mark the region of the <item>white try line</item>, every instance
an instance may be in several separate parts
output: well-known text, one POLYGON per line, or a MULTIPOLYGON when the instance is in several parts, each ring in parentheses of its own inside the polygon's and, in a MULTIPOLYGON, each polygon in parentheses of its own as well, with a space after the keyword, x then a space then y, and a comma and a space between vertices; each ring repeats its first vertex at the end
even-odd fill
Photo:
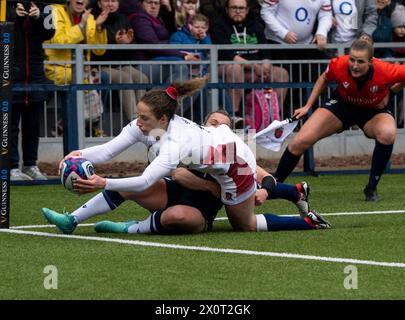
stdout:
POLYGON ((362 265, 367 265, 398 268, 405 268, 405 263, 395 262, 381 262, 377 261, 353 259, 316 256, 296 254, 292 253, 284 253, 255 251, 234 249, 218 248, 193 246, 170 244, 133 240, 99 237, 73 235, 55 234, 42 232, 18 230, 6 229, 0 229, 0 233, 22 234, 23 235, 39 236, 57 238, 63 238, 94 241, 107 242, 131 245, 149 247, 166 248, 184 250, 188 250, 208 252, 238 254, 260 256, 266 256, 284 258, 319 261, 326 262, 331 262, 362 265))
MULTIPOLYGON (((355 212, 351 212, 329 213, 322 213, 322 216, 336 216, 357 215, 365 215, 386 214, 396 214, 405 213, 405 210, 390 210, 386 211, 373 211, 355 212)), ((33 229, 48 228, 52 228, 56 226, 48 224, 46 225, 31 225, 15 226, 9 227, 12 229, 33 229)), ((81 224, 77 226, 80 227, 87 227, 95 225, 93 224, 81 224)), ((299 215, 297 214, 293 215, 281 215, 279 216, 288 217, 296 217, 299 215)), ((228 218, 226 217, 219 217, 214 220, 228 220, 228 218)))

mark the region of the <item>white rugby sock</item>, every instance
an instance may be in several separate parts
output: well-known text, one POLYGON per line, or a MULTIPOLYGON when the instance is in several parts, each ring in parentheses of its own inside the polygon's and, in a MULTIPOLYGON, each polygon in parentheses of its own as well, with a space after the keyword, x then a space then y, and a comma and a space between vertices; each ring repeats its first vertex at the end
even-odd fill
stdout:
POLYGON ((106 200, 102 192, 101 192, 92 198, 79 208, 75 210, 72 214, 74 216, 77 223, 80 223, 94 216, 107 213, 113 210, 111 208, 110 206, 106 200))
POLYGON ((154 215, 155 214, 151 214, 149 217, 144 220, 139 222, 139 223, 133 225, 128 228, 128 233, 131 234, 137 233, 142 234, 149 234, 153 233, 152 228, 152 219, 154 215))

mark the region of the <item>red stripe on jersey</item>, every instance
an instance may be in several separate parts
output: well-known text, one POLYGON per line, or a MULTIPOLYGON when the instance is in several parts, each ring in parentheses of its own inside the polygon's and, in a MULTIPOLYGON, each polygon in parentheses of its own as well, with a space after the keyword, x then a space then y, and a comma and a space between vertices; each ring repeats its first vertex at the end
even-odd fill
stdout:
POLYGON ((266 3, 270 5, 274 5, 278 4, 279 1, 277 0, 264 0, 264 3, 266 3))
POLYGON ((250 189, 255 182, 254 179, 254 175, 251 169, 246 162, 242 159, 238 158, 238 162, 231 165, 227 173, 228 176, 231 177, 235 184, 237 189, 236 194, 238 196, 250 190, 250 189))

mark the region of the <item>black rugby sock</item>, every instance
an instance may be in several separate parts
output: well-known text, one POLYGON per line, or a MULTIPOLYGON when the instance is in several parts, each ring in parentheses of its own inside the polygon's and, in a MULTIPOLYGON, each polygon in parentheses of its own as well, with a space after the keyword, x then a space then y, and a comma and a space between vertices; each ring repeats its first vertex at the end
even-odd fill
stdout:
POLYGON ((381 144, 380 142, 376 141, 375 147, 373 152, 372 161, 368 185, 368 189, 375 189, 382 175, 391 156, 393 148, 393 144, 389 145, 381 144))
POLYGON ((279 162, 279 164, 275 173, 274 176, 279 182, 284 182, 284 181, 294 169, 298 163, 301 157, 302 156, 297 156, 293 154, 289 151, 287 147, 282 156, 279 162))

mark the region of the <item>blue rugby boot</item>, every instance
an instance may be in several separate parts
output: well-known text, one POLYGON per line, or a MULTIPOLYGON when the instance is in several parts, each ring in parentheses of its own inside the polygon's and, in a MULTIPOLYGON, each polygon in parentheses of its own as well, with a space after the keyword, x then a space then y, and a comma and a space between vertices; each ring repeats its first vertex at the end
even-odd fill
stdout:
POLYGON ((77 225, 75 218, 71 215, 67 213, 61 214, 47 208, 42 208, 42 213, 47 220, 50 224, 54 224, 59 230, 65 234, 71 234, 75 229, 77 225))
POLYGON ((132 220, 134 221, 122 222, 115 222, 107 220, 102 220, 104 221, 97 222, 94 226, 95 231, 99 233, 128 233, 128 228, 133 225, 139 223, 138 221, 132 220))

